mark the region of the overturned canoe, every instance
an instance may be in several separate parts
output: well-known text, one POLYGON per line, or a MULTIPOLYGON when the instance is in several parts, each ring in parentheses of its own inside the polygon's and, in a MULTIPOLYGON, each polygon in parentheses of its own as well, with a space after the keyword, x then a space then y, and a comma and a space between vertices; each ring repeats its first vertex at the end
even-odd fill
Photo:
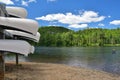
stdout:
POLYGON ((34 53, 35 49, 34 46, 31 46, 31 51, 30 49, 31 52, 29 53, 34 53))
POLYGON ((27 16, 27 12, 25 8, 19 7, 8 7, 10 6, 6 7, 7 12, 9 16, 14 17, 26 18, 27 16))
POLYGON ((20 40, 0 40, 0 51, 10 52, 22 54, 27 56, 28 54, 32 52, 33 54, 34 50, 34 49, 28 42, 20 40))
POLYGON ((13 18, 5 17, 0 17, 0 27, 6 29, 10 29, 23 31, 29 33, 33 34, 34 35, 38 34, 37 33, 37 32, 39 25, 37 21, 29 19, 13 18))
POLYGON ((39 42, 40 37, 40 33, 38 31, 37 34, 35 36, 31 34, 19 31, 11 30, 5 30, 6 32, 4 33, 7 33, 8 31, 8 33, 13 35, 14 36, 22 37, 26 39, 36 41, 34 42, 39 42))

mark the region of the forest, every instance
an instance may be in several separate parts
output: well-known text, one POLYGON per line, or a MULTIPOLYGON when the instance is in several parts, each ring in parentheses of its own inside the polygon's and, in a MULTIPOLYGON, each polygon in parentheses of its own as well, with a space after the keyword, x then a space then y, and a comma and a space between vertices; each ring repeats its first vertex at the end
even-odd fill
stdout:
POLYGON ((39 43, 36 43, 36 46, 40 46, 55 47, 80 47, 83 46, 81 47, 85 46, 83 47, 90 46, 120 46, 120 28, 113 29, 109 29, 95 28, 89 28, 82 30, 76 31, 70 30, 66 28, 58 26, 44 26, 39 28, 39 33, 40 31, 41 37, 39 43))

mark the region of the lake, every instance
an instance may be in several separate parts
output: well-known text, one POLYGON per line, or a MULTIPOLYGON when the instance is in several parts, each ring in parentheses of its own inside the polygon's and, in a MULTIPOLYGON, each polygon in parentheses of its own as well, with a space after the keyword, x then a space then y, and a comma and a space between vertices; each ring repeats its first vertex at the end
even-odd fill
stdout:
MULTIPOLYGON (((53 63, 62 64, 66 64, 66 65, 82 67, 93 69, 101 70, 112 73, 120 74, 120 47, 36 47, 36 50, 34 54, 31 54, 27 57, 20 55, 19 58, 20 61, 38 62, 53 63)), ((8 61, 15 61, 15 56, 13 55, 7 55, 5 60, 8 61)))

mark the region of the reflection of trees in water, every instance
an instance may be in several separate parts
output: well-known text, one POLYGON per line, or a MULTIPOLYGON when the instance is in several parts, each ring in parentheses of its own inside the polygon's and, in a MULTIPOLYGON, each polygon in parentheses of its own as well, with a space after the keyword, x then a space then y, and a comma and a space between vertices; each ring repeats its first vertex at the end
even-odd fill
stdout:
POLYGON ((27 59, 29 60, 27 61, 38 62, 44 62, 57 63, 61 63, 65 61, 66 60, 66 56, 68 57, 70 56, 66 55, 67 54, 65 53, 63 54, 62 50, 58 49, 45 49, 47 50, 43 49, 42 50, 38 50, 40 51, 33 54, 30 54, 27 59))
POLYGON ((27 58, 28 61, 34 62, 38 62, 55 63, 63 63, 69 65, 76 66, 80 66, 90 68, 102 70, 113 73, 119 73, 120 75, 120 54, 119 47, 117 48, 115 48, 117 50, 115 54, 112 54, 112 49, 114 48, 109 47, 90 48, 85 47, 84 49, 84 47, 78 48, 75 47, 71 48, 64 48, 66 47, 62 48, 58 47, 59 48, 55 47, 39 47, 37 51, 36 49, 36 53, 32 54, 30 54, 27 58))
POLYGON ((106 59, 103 70, 108 72, 113 73, 120 74, 120 65, 117 54, 109 54, 106 58, 106 59))

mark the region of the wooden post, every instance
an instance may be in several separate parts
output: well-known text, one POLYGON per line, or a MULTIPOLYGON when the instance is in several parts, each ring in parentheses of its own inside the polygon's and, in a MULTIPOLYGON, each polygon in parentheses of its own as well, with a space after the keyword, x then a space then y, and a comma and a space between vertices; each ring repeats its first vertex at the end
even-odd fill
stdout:
POLYGON ((3 52, 0 52, 0 80, 4 80, 5 67, 4 60, 3 52))
MULTIPOLYGON (((4 52, 2 51, 0 51, 0 80, 4 80, 5 67, 4 56, 4 52)), ((4 36, 3 29, 0 28, 0 39, 4 39, 4 36)))
MULTIPOLYGON (((5 67, 4 60, 4 54, 3 56, 4 52, 0 51, 0 80, 4 80, 5 67)), ((3 10, 4 6, 3 4, 0 4, 0 16, 4 16, 4 14, 2 10, 3 10)), ((0 39, 3 39, 4 37, 3 29, 0 27, 0 39)))
MULTIPOLYGON (((19 64, 19 54, 16 53, 16 66, 20 65, 19 64)), ((16 40, 17 38, 15 35, 14 39, 16 40)))
MULTIPOLYGON (((5 70, 5 65, 4 56, 4 52, 2 51, 0 51, 0 80, 4 80, 5 70)), ((7 16, 8 16, 7 12, 5 8, 6 8, 6 5, 5 4, 1 4, 0 2, 0 16, 6 17, 7 16)), ((4 29, 3 29, 1 25, 0 26, 0 39, 5 39, 4 29)))
POLYGON ((17 52, 16 54, 16 64, 18 67, 19 63, 19 58, 17 52))

